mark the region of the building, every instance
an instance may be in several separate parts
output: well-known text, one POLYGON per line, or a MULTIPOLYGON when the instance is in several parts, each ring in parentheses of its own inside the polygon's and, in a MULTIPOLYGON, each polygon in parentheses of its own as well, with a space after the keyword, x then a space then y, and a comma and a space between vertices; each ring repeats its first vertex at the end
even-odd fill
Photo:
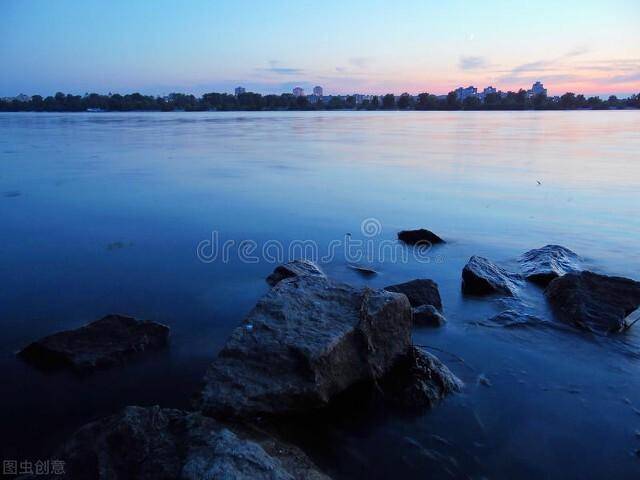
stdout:
POLYGON ((484 101, 487 96, 487 95, 494 94, 498 94, 497 89, 492 86, 487 86, 489 87, 484 88, 482 92, 482 93, 479 94, 479 98, 484 101))
POLYGON ((293 95, 296 97, 300 97, 305 96, 304 91, 304 89, 300 87, 295 87, 293 90, 293 95))
POLYGON ((315 86, 313 89, 313 95, 317 96, 318 97, 322 97, 323 95, 323 88, 320 86, 315 86))
POLYGON ((471 97, 476 97, 478 96, 477 92, 477 88, 472 86, 470 86, 465 88, 461 87, 457 88, 455 91, 456 96, 459 101, 464 101, 466 98, 471 97))
POLYGON ((546 96, 547 94, 547 90, 540 81, 536 81, 532 86, 532 88, 527 92, 528 96, 532 97, 538 95, 542 95, 546 96))
POLYGON ((245 93, 246 91, 247 90, 243 87, 239 86, 235 88, 235 95, 238 96, 245 93))

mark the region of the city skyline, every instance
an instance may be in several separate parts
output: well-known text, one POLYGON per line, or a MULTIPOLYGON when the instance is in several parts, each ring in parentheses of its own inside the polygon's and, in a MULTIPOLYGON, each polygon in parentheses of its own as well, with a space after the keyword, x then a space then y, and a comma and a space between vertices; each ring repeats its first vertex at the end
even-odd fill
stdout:
POLYGON ((188 9, 171 0, 156 0, 153 10, 144 2, 86 0, 80 10, 73 1, 7 0, 3 3, 4 26, 0 31, 0 61, 5 68, 0 80, 0 96, 46 94, 62 91, 78 94, 134 91, 161 96, 178 90, 200 94, 210 91, 232 91, 241 82, 248 91, 279 93, 299 86, 309 92, 317 84, 336 94, 363 92, 378 95, 390 92, 445 94, 457 85, 500 85, 502 90, 515 90, 543 77, 550 85, 550 96, 572 91, 592 95, 626 96, 640 92, 640 3, 631 0, 554 2, 546 0, 514 3, 500 0, 489 0, 481 4, 457 0, 443 4, 433 1, 405 0, 391 5, 385 1, 323 2, 244 2, 241 9, 236 2, 221 0, 214 5, 202 0, 187 1, 188 9))

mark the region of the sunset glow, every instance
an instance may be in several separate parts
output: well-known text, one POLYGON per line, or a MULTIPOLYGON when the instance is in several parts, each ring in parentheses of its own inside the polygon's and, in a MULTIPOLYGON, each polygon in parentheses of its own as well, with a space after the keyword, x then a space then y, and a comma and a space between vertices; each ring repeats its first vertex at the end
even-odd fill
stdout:
POLYGON ((3 26, 0 30, 0 58, 5 73, 0 77, 0 95, 51 94, 59 90, 77 93, 139 90, 144 93, 162 94, 177 90, 194 92, 231 91, 238 83, 260 93, 280 93, 298 85, 307 88, 320 83, 328 93, 445 93, 461 85, 494 86, 503 90, 527 88, 536 80, 542 80, 553 96, 570 90, 588 95, 629 95, 640 90, 640 4, 635 0, 513 2, 493 0, 483 2, 387 1, 314 2, 256 1, 129 2, 69 1, 7 0, 2 3, 3 26))

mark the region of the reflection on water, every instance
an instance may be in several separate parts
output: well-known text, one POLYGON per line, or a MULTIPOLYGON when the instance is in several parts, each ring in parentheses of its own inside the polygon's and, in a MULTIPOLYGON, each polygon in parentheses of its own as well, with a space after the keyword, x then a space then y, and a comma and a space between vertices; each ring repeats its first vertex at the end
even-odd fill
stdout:
MULTIPOLYGON (((418 277, 431 277, 439 283, 449 324, 440 330, 415 329, 414 341, 455 355, 436 351, 467 384, 467 388, 432 412, 415 418, 384 411, 307 427, 311 435, 304 441, 316 459, 338 477, 424 477, 425 472, 495 478, 638 478, 640 468, 635 452, 640 446, 640 333, 636 330, 614 340, 548 330, 514 331, 481 327, 475 323, 511 306, 508 301, 463 299, 459 289, 460 272, 469 255, 480 254, 512 267, 519 253, 550 243, 563 244, 584 256, 590 269, 639 279, 640 201, 640 115, 635 112, 521 112, 49 114, 0 114, 0 217, 3 233, 0 254, 0 319, 2 330, 2 457, 15 458, 41 455, 78 425, 131 403, 187 407, 206 366, 233 327, 268 288, 263 279, 274 266, 268 262, 244 263, 232 256, 228 262, 201 263, 195 254, 197 244, 217 230, 223 240, 281 241, 313 240, 323 247, 349 233, 361 239, 360 225, 364 218, 377 218, 383 227, 375 242, 393 239, 398 229, 425 226, 450 242, 433 250, 439 261, 374 264, 379 276, 362 278, 340 255, 324 267, 331 276, 352 283, 378 287, 418 277), (11 353, 35 337, 95 319, 109 312, 122 312, 167 323, 172 327, 172 350, 158 357, 83 379, 40 374, 15 361, 11 353), (491 387, 477 382, 480 374, 490 379, 491 387)), ((527 312, 551 319, 541 291, 530 285, 522 295, 527 312)))

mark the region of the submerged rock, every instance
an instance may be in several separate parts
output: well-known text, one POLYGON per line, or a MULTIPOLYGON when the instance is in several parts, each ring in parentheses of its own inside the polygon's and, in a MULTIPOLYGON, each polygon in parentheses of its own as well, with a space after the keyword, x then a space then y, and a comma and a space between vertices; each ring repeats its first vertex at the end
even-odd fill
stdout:
POLYGON ((416 279, 411 281, 385 287, 385 290, 400 293, 406 295, 412 307, 415 308, 425 305, 433 305, 438 311, 442 311, 442 303, 437 283, 429 279, 416 279))
POLYGON ((74 330, 63 331, 43 338, 30 344, 18 353, 20 357, 42 369, 54 369, 68 367, 81 371, 86 371, 122 363, 128 358, 146 352, 161 349, 168 344, 169 327, 155 322, 138 320, 129 316, 117 315, 109 315, 101 319, 74 330))
POLYGON ((521 267, 525 278, 535 283, 545 286, 554 279, 567 273, 581 270, 579 257, 576 253, 564 247, 557 245, 547 245, 541 248, 531 250, 520 256, 521 267))
POLYGON ((336 395, 358 382, 375 380, 383 376, 409 348, 412 319, 410 306, 406 296, 382 290, 358 289, 347 285, 335 283, 319 276, 305 276, 281 281, 263 297, 234 332, 207 372, 201 400, 205 414, 244 416, 301 412, 324 406, 336 395))
POLYGON ((433 244, 446 243, 443 239, 434 233, 428 230, 424 229, 419 229, 415 230, 403 230, 398 233, 398 240, 410 245, 414 245, 419 243, 428 244, 433 244))
POLYGON ((564 321, 584 329, 605 332, 619 332, 630 326, 629 316, 640 307, 640 282, 625 278, 601 275, 588 271, 569 273, 552 281, 545 290, 545 294, 559 318, 564 321))
POLYGON ((502 312, 487 320, 476 322, 479 325, 489 327, 514 328, 525 328, 545 326, 549 326, 550 322, 532 315, 509 309, 502 312))
POLYGON ((397 363, 392 371, 381 381, 381 388, 391 401, 400 407, 411 408, 433 407, 447 395, 461 390, 464 384, 435 356, 418 347, 413 347, 397 363))
POLYGON ((422 305, 418 307, 413 309, 413 316, 414 324, 423 326, 438 327, 443 326, 446 322, 446 318, 432 305, 422 305))
POLYGON ((518 275, 510 273, 483 257, 477 256, 472 256, 464 268, 462 274, 462 289, 464 293, 475 295, 484 295, 498 293, 512 296, 516 294, 520 278, 518 275))
POLYGON ((325 274, 322 271, 315 263, 304 259, 297 259, 276 267, 272 273, 268 276, 266 280, 269 285, 273 286, 282 280, 286 278, 308 276, 313 276, 325 278, 325 274))
POLYGON ((135 479, 140 480, 178 479, 183 480, 224 479, 263 479, 267 480, 318 479, 327 479, 301 450, 265 435, 258 437, 231 428, 201 414, 157 407, 143 407, 129 406, 116 414, 88 424, 76 432, 57 454, 57 458, 65 462, 65 475, 54 478, 113 480, 135 479))
POLYGON ((366 277, 377 275, 378 272, 372 268, 361 265, 355 264, 349 264, 348 266, 362 275, 366 277))

